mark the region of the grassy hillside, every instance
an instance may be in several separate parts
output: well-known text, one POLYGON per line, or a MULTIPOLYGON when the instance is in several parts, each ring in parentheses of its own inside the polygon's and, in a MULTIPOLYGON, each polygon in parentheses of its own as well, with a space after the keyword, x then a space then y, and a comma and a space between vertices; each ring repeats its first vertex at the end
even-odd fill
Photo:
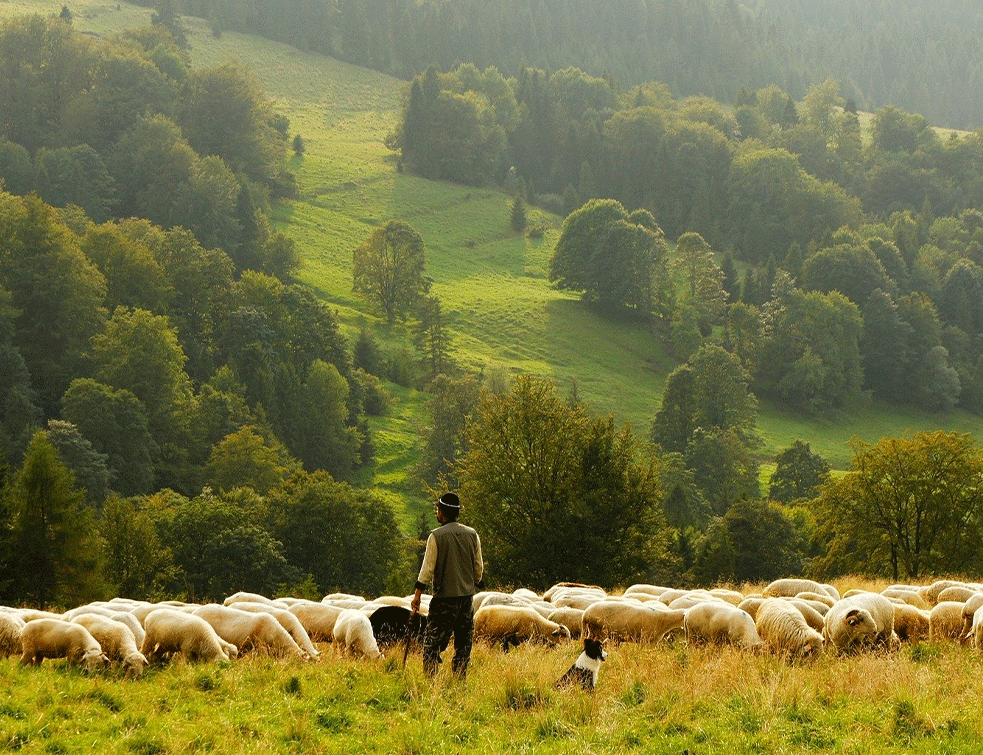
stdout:
MULTIPOLYGON (((292 132, 302 134, 307 153, 291 162, 299 178, 300 198, 276 209, 276 221, 297 242, 304 261, 298 275, 335 308, 349 336, 367 324, 390 352, 410 348, 406 326, 380 323, 351 292, 351 252, 380 224, 390 219, 404 219, 421 232, 427 245, 427 267, 452 332, 452 357, 466 369, 529 372, 552 377, 564 391, 575 390, 599 412, 611 412, 643 434, 657 408, 667 372, 672 368, 657 337, 641 324, 611 320, 582 305, 575 297, 553 290, 546 279, 547 266, 562 220, 533 210, 529 222, 547 228, 542 240, 528 239, 511 232, 508 197, 494 188, 477 189, 428 181, 398 171, 382 139, 396 124, 403 81, 265 40, 227 32, 214 39, 204 21, 185 18, 195 65, 212 65, 234 57, 254 70, 278 109, 290 117, 292 132)), ((780 407, 763 405, 759 425, 766 442, 761 457, 766 461, 797 438, 808 441, 838 469, 850 462, 849 439, 855 436, 868 440, 927 428, 981 432, 983 419, 963 413, 938 416, 874 404, 833 421, 810 421, 783 413, 780 407)), ((415 459, 425 398, 416 392, 394 389, 398 401, 391 416, 373 423, 379 463, 360 482, 379 488, 401 507, 406 526, 422 508, 408 469, 415 459)), ((151 11, 122 3, 81 2, 70 4, 77 29, 106 35, 148 21, 151 11)), ((0 5, 0 17, 31 11, 57 13, 62 2, 7 0, 0 5)))

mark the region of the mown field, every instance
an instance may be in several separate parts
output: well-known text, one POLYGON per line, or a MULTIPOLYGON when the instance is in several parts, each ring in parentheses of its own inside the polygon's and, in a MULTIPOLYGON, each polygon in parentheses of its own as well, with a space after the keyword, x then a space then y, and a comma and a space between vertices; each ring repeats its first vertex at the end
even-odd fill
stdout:
MULTIPOLYGON (((427 753, 761 753, 977 753, 983 736, 979 651, 951 644, 922 643, 891 653, 837 657, 828 654, 808 663, 792 663, 727 647, 690 647, 680 639, 654 645, 610 644, 595 693, 553 687, 581 650, 575 641, 554 647, 523 645, 507 654, 485 644, 476 644, 467 681, 457 681, 445 668, 434 681, 423 676, 418 649, 403 669, 401 647, 390 649, 385 659, 373 662, 346 657, 332 644, 321 644, 322 660, 314 664, 250 655, 230 663, 193 665, 179 659, 166 666, 149 668, 140 679, 124 678, 115 670, 90 675, 50 660, 38 668, 21 667, 16 658, 0 659, 0 750, 33 753, 346 753, 422 754, 427 753)), ((841 591, 853 586, 883 587, 844 578, 836 583, 841 591)))
MULTIPOLYGON (((265 40, 227 32, 215 39, 204 20, 186 18, 194 65, 211 65, 235 58, 254 70, 278 110, 290 117, 292 132, 302 134, 307 152, 290 160, 300 182, 300 198, 276 208, 276 221, 284 232, 296 239, 303 259, 298 275, 336 309, 345 332, 352 337, 368 326, 389 353, 412 352, 407 326, 381 324, 351 292, 351 253, 377 226, 390 219, 404 219, 421 232, 427 245, 427 271, 444 310, 454 360, 468 370, 509 373, 530 372, 551 377, 564 393, 574 390, 599 413, 611 413, 644 435, 659 404, 666 374, 673 366, 656 335, 647 326, 599 315, 570 295, 550 288, 546 268, 563 220, 532 210, 529 223, 546 229, 541 240, 514 234, 509 225, 509 197, 495 188, 473 188, 428 181, 400 172, 382 140, 396 124, 403 81, 265 40)), ((845 469, 851 457, 848 441, 855 436, 870 441, 918 430, 941 429, 982 433, 983 419, 964 413, 933 415, 873 403, 831 420, 815 421, 786 413, 778 406, 763 404, 759 420, 765 476, 776 453, 797 439, 806 440, 838 469, 845 469)), ((412 472, 425 419, 425 397, 419 392, 392 387, 396 400, 391 416, 371 422, 378 461, 358 482, 373 487, 395 503, 407 525, 423 507, 412 472)), ((98 0, 70 3, 76 29, 104 36, 149 21, 151 10, 98 0)), ((27 12, 58 13, 61 0, 5 0, 0 3, 0 18, 27 12)))

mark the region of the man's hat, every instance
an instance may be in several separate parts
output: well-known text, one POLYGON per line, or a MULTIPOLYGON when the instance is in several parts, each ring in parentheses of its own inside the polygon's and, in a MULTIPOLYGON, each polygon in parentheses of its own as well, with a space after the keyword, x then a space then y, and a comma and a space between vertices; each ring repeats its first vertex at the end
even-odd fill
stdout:
POLYGON ((459 497, 456 493, 450 492, 445 492, 438 500, 439 505, 452 511, 460 511, 461 506, 459 497))

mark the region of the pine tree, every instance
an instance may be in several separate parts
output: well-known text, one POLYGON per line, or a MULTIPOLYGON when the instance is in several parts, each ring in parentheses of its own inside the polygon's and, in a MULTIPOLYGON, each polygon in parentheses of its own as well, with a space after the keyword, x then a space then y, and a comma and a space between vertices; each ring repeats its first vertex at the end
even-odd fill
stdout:
POLYGON ((524 201, 520 195, 516 195, 511 206, 510 217, 511 226, 515 232, 522 233, 525 229, 527 225, 527 215, 524 201))

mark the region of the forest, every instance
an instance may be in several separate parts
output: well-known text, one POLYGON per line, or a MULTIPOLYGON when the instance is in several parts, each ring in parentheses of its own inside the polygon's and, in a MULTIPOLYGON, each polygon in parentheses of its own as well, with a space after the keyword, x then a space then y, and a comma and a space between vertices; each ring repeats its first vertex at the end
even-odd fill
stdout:
POLYGON ((352 290, 388 322, 410 321, 416 355, 385 354, 367 330, 348 340, 329 306, 292 276, 299 261, 294 242, 276 229, 271 210, 298 191, 286 157, 305 148, 243 64, 191 67, 179 21, 162 3, 152 25, 100 40, 75 32, 69 18, 22 17, 0 25, 0 380, 0 446, 5 464, 0 541, 0 600, 63 605, 107 594, 208 600, 239 589, 318 596, 331 591, 400 592, 428 524, 402 532, 391 502, 356 483, 375 453, 367 417, 386 414, 391 385, 426 390, 428 418, 416 475, 421 488, 454 487, 476 503, 469 516, 487 534, 489 570, 504 585, 573 579, 605 585, 656 579, 693 584, 858 570, 898 578, 978 568, 980 447, 959 433, 922 434, 853 448, 855 468, 841 478, 803 441, 783 450, 768 481, 761 478, 758 396, 789 411, 830 420, 871 397, 928 411, 983 410, 983 148, 979 133, 942 135, 921 115, 884 105, 863 125, 860 112, 833 78, 806 87, 800 97, 774 84, 742 88, 733 107, 705 96, 676 97, 655 79, 623 90, 611 76, 524 66, 512 77, 495 67, 426 65, 408 81, 400 121, 386 139, 394 170, 470 186, 499 186, 512 201, 512 232, 542 235, 525 210, 549 213, 562 228, 549 267, 549 281, 609 318, 646 322, 676 361, 649 429, 640 437, 532 375, 509 382, 460 370, 449 360, 440 304, 424 271, 422 238, 407 222, 385 221, 354 251, 352 290), (897 463, 898 491, 934 489, 916 512, 860 472, 897 463), (925 529, 954 537, 909 539, 925 529))
POLYGON ((446 71, 466 61, 483 68, 494 66, 511 77, 527 66, 552 71, 574 66, 598 77, 606 76, 626 89, 648 81, 664 81, 676 96, 705 95, 733 105, 741 88, 756 89, 776 83, 799 100, 808 87, 832 77, 842 82, 844 96, 871 111, 888 104, 923 114, 935 123, 968 130, 979 126, 983 96, 983 62, 977 4, 970 0, 920 0, 913 2, 834 0, 709 0, 645 0, 600 4, 587 0, 393 0, 368 4, 357 0, 259 1, 223 0, 187 0, 185 13, 209 19, 216 31, 231 29, 260 35, 408 79, 433 64, 446 71))

